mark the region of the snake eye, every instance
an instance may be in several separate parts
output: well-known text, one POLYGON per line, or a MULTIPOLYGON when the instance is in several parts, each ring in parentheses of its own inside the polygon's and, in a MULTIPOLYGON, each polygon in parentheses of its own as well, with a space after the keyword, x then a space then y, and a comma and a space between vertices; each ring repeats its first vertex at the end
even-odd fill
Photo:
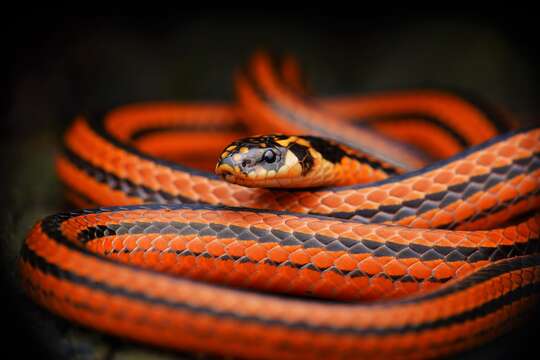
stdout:
POLYGON ((267 150, 263 155, 263 161, 265 161, 267 163, 271 163, 275 162, 276 158, 276 156, 275 152, 271 150, 267 150))

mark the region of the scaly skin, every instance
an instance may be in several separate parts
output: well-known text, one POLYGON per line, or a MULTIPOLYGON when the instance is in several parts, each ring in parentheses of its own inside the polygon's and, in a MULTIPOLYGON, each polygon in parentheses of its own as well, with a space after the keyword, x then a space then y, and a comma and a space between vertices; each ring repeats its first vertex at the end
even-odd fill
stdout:
MULTIPOLYGON (((534 214, 540 206, 540 128, 516 131, 495 138, 497 130, 485 113, 448 92, 428 90, 358 97, 364 111, 352 105, 352 98, 310 100, 300 87, 299 74, 293 62, 284 62, 282 72, 272 69, 266 56, 258 54, 247 72, 238 77, 239 105, 154 103, 127 106, 94 118, 79 117, 66 134, 64 148, 57 161, 57 171, 72 200, 81 205, 121 206, 53 215, 39 222, 28 236, 20 258, 21 275, 27 291, 35 301, 59 315, 104 332, 160 346, 249 358, 424 358, 450 354, 481 344, 508 330, 537 303, 540 277, 539 231, 540 217, 534 214), (382 162, 420 169, 370 184, 297 191, 248 188, 225 182, 213 174, 179 165, 171 160, 196 163, 194 155, 206 147, 218 154, 232 140, 267 126, 273 132, 317 134, 323 124, 331 124, 325 130, 351 142, 354 133, 369 140, 365 150, 374 151, 373 145, 387 146, 393 139, 408 140, 403 121, 410 127, 431 130, 444 149, 431 152, 431 157, 453 156, 424 168, 424 159, 403 147, 384 149, 382 162), (371 140, 374 127, 358 127, 350 133, 351 118, 361 110, 375 124, 397 123, 393 131, 381 126, 371 140), (428 117, 410 118, 424 112, 438 121, 426 122, 428 117), (460 118, 468 120, 468 127, 461 126, 460 118), (253 116, 259 121, 240 123, 253 116)), ((428 135, 423 146, 421 137, 409 138, 409 145, 428 148, 433 141, 428 135)), ((200 167, 212 167, 210 160, 200 167)))

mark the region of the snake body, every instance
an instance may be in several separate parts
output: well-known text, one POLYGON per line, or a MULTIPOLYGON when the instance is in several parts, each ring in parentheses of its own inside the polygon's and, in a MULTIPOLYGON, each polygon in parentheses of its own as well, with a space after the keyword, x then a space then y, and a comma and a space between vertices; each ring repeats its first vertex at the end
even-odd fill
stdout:
POLYGON ((540 206, 540 127, 516 130, 500 135, 491 115, 448 92, 432 90, 388 93, 355 98, 317 99, 308 96, 295 63, 286 59, 277 71, 266 56, 258 54, 247 71, 237 75, 238 105, 153 103, 124 106, 100 116, 78 118, 66 133, 63 149, 57 160, 57 171, 72 200, 82 207, 112 206, 52 215, 37 223, 26 239, 19 262, 24 286, 35 301, 63 317, 112 334, 170 348, 253 358, 423 358, 451 354, 482 343, 512 328, 538 300, 540 276, 540 216, 534 213, 540 206), (399 169, 400 174, 365 184, 286 191, 233 185, 210 173, 180 165, 176 161, 208 168, 215 164, 195 156, 204 151, 211 153, 213 163, 225 144, 246 135, 246 125, 254 132, 329 134, 349 147, 360 144, 368 159, 379 156, 386 169, 399 169), (438 162, 428 165, 418 147, 438 162), (395 138, 410 145, 395 145, 395 138))

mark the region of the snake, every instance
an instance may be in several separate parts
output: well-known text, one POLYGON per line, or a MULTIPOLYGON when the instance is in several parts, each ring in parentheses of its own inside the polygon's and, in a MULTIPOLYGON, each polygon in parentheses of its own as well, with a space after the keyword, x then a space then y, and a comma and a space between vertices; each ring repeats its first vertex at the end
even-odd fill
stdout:
POLYGON ((410 89, 331 97, 317 97, 310 89, 296 60, 288 55, 277 58, 259 51, 234 75, 237 103, 210 103, 152 102, 123 105, 108 111, 83 114, 68 128, 56 160, 56 170, 69 200, 80 208, 48 216, 36 223, 25 240, 18 261, 22 284, 33 301, 61 317, 109 334, 164 348, 239 358, 275 359, 432 358, 458 353, 490 341, 520 325, 537 304, 540 287, 540 127, 516 128, 516 121, 504 111, 446 89, 410 89))

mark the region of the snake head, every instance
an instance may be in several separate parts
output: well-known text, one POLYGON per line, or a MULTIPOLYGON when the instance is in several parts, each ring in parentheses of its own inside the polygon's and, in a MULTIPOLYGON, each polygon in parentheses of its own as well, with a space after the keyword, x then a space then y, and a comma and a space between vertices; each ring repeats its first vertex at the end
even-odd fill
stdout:
POLYGON ((251 187, 287 187, 290 178, 299 178, 302 170, 297 157, 290 150, 287 146, 287 142, 290 136, 275 134, 273 135, 255 136, 242 139, 236 141, 227 146, 222 153, 216 166, 215 172, 228 182, 251 187))

